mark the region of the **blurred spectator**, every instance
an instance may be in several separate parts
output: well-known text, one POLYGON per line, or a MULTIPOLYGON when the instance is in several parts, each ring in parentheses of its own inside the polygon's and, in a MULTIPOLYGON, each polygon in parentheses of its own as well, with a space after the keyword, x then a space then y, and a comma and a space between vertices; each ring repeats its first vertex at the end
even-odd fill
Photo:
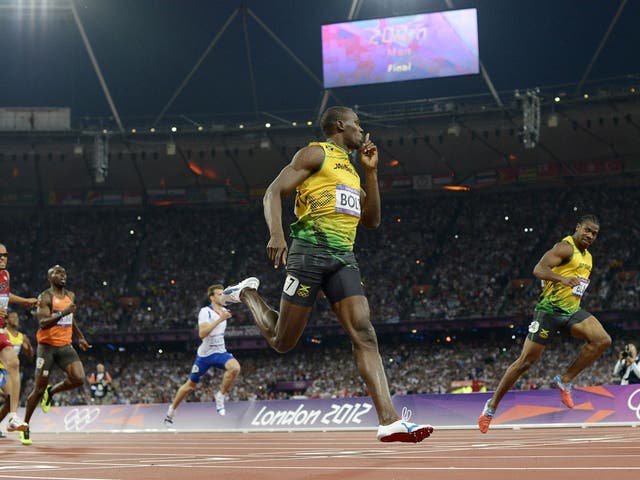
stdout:
POLYGON ((89 380, 91 396, 91 402, 101 405, 105 405, 113 403, 114 390, 113 388, 111 375, 105 368, 103 364, 99 363, 96 367, 96 371, 91 374, 89 380))
POLYGON ((640 359, 635 344, 630 343, 625 346, 623 351, 619 352, 618 359, 614 367, 613 374, 614 377, 620 377, 620 385, 636 384, 640 384, 640 359))
MULTIPOLYGON (((434 340, 412 340, 382 336, 380 350, 390 383, 391 394, 448 393, 454 381, 484 382, 488 391, 495 389, 502 373, 519 354, 523 339, 474 337, 470 334, 448 342, 434 340)), ((227 395, 231 401, 259 399, 284 399, 299 395, 310 398, 330 398, 367 395, 366 388, 355 369, 351 356, 340 342, 346 342, 345 338, 340 337, 326 344, 305 344, 285 357, 267 349, 256 351, 237 351, 237 357, 243 366, 243 375, 239 376, 227 395), (311 382, 305 391, 278 391, 276 382, 290 382, 304 380, 311 382)), ((124 404, 147 403, 169 403, 184 377, 189 374, 192 364, 192 347, 184 351, 154 351, 113 352, 109 362, 113 376, 113 385, 118 389, 117 401, 124 404)), ((575 351, 577 341, 568 338, 552 342, 547 348, 548 354, 539 361, 534 368, 524 374, 514 389, 535 389, 552 387, 548 372, 558 369, 557 359, 570 358, 575 351)), ((606 354, 575 379, 574 386, 607 385, 611 380, 612 354, 606 354)), ((221 379, 221 372, 202 377, 199 388, 190 396, 190 401, 213 401, 221 379)), ((55 395, 57 405, 73 405, 89 403, 90 398, 86 391, 55 395)), ((87 366, 95 360, 83 358, 87 366)))
MULTIPOLYGON (((592 210, 602 222, 598 243, 593 245, 594 272, 583 302, 589 311, 640 311, 640 246, 640 219, 634 207, 640 203, 640 188, 581 185, 577 187, 530 189, 526 191, 435 193, 383 197, 382 226, 375 232, 358 230, 357 252, 374 324, 395 324, 502 316, 512 319, 515 325, 525 324, 541 288, 531 275, 533 267, 546 248, 573 230, 580 214, 592 210)), ((0 231, 11 232, 3 241, 12 255, 12 279, 15 289, 31 296, 46 287, 42 259, 67 266, 71 288, 78 296, 78 315, 87 334, 108 341, 110 332, 172 332, 186 327, 206 301, 201 290, 212 283, 230 284, 257 273, 261 281, 261 291, 277 305, 282 287, 282 276, 267 261, 265 248, 268 235, 258 200, 249 204, 105 209, 13 209, 0 216, 0 231)), ((452 380, 485 380, 489 390, 495 388, 496 372, 502 372, 514 357, 517 344, 485 338, 477 346, 467 334, 465 343, 439 344, 422 340, 407 346, 406 341, 382 346, 386 368, 395 370, 391 387, 396 393, 449 392, 452 380)), ((323 396, 367 394, 350 366, 352 360, 330 346, 308 344, 286 362, 276 354, 238 351, 244 372, 230 392, 230 399, 284 398, 298 392, 276 391, 275 381, 301 379, 312 381, 304 396, 323 396)), ((114 352, 109 367, 120 402, 170 402, 170 394, 179 386, 171 363, 181 370, 177 377, 188 375, 191 362, 190 353, 172 351, 163 345, 165 352, 114 352)), ((260 336, 245 308, 236 308, 226 337, 260 336)), ((584 385, 609 384, 613 359, 604 364, 600 361, 576 380, 584 385)), ((524 378, 517 388, 545 388, 549 383, 544 369, 557 370, 557 366, 545 360, 524 378)), ((318 300, 308 326, 315 327, 335 323, 327 301, 318 300)), ((194 397, 199 400, 213 401, 214 384, 209 376, 194 397)), ((64 404, 87 403, 90 398, 87 390, 62 397, 64 404)), ((549 347, 557 350, 558 358, 568 358, 570 348, 561 342, 549 347)), ((25 319, 22 328, 33 338, 37 322, 25 319)), ((292 221, 291 206, 284 206, 284 224, 292 221)))

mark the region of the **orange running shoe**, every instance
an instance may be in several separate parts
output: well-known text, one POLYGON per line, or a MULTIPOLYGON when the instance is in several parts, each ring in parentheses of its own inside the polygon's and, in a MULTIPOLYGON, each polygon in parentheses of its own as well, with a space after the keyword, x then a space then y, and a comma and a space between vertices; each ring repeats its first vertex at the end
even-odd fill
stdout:
POLYGON ((572 397, 572 384, 570 383, 566 384, 562 383, 559 375, 556 375, 553 380, 555 384, 561 393, 561 399, 562 403, 566 405, 568 408, 573 409, 574 407, 574 403, 572 397))
POLYGON ((480 415, 478 419, 478 426, 481 433, 487 433, 489 429, 492 420, 495 414, 495 409, 489 408, 489 403, 491 399, 486 402, 481 415, 480 415))

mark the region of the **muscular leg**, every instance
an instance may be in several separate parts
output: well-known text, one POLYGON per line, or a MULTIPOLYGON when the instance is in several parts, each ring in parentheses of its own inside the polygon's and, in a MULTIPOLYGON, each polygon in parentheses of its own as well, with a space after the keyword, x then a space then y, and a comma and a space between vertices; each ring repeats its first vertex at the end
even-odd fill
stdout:
POLYGON ((346 298, 332 305, 332 307, 344 329, 351 338, 355 360, 359 373, 367 387, 377 411, 380 425, 387 425, 396 421, 399 417, 392 402, 382 361, 378 348, 376 333, 370 321, 370 314, 369 305, 366 297, 360 295, 346 298))
POLYGON ((505 372, 493 396, 489 401, 488 406, 493 409, 497 409, 499 403, 506 393, 524 372, 528 370, 541 356, 545 348, 545 346, 532 341, 527 338, 524 344, 523 349, 518 359, 511 364, 505 372))
POLYGON ((273 349, 280 353, 284 353, 292 349, 297 343, 305 328, 312 309, 313 308, 297 305, 285 300, 281 300, 279 313, 267 305, 255 289, 245 288, 240 294, 239 298, 250 310, 261 333, 273 349))
POLYGON ((189 379, 178 389, 175 395, 173 402, 170 407, 174 410, 177 409, 180 404, 189 394, 195 390, 198 384, 189 379))
POLYGON ((57 393, 78 388, 84 384, 85 380, 85 373, 81 361, 78 360, 71 363, 64 368, 66 374, 66 378, 52 387, 49 394, 52 396, 57 393))
POLYGON ((6 383, 4 388, 9 397, 9 411, 15 413, 16 413, 19 405, 20 389, 19 360, 14 348, 3 348, 0 352, 0 360, 5 366, 7 373, 6 383))
POLYGON ((9 396, 3 393, 1 395, 4 400, 3 403, 2 407, 0 410, 0 421, 1 423, 9 412, 9 408, 10 400, 9 396))
POLYGON ((34 387, 32 391, 27 398, 26 407, 25 418, 25 422, 29 423, 31 417, 37 406, 40 402, 47 386, 49 377, 47 376, 43 376, 37 369, 35 380, 34 387))
POLYGON ((570 332, 575 338, 587 340, 580 350, 578 357, 574 361, 560 377, 563 383, 571 383, 574 378, 583 370, 594 362, 611 344, 611 338, 604 329, 600 322, 594 316, 590 316, 581 322, 571 326, 570 332))
POLYGON ((235 379, 240 372, 241 368, 239 362, 235 359, 229 359, 225 365, 225 373, 224 373, 220 389, 221 394, 226 394, 232 385, 235 379))

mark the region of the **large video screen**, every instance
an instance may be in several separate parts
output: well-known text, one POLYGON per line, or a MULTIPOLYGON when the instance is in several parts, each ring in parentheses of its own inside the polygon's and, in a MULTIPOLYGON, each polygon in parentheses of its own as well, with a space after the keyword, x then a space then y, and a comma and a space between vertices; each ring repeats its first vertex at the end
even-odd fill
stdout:
POLYGON ((322 25, 323 70, 325 88, 472 74, 479 73, 477 9, 460 10, 322 25))

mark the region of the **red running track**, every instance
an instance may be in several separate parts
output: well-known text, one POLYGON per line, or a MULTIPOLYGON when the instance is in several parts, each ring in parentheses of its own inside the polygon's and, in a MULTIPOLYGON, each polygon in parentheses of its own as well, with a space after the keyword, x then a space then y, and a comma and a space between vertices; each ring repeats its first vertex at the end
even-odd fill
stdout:
POLYGON ((443 480, 464 479, 485 480, 514 479, 523 480, 578 479, 619 480, 640 478, 640 430, 629 427, 599 427, 586 429, 570 428, 509 430, 497 429, 484 435, 472 430, 436 430, 432 436, 419 444, 385 444, 375 441, 375 432, 220 433, 168 433, 38 434, 33 436, 33 446, 22 446, 15 434, 0 440, 0 478, 27 479, 90 480, 177 479, 184 480, 212 479, 245 480, 343 479, 354 480, 432 479, 443 480))

